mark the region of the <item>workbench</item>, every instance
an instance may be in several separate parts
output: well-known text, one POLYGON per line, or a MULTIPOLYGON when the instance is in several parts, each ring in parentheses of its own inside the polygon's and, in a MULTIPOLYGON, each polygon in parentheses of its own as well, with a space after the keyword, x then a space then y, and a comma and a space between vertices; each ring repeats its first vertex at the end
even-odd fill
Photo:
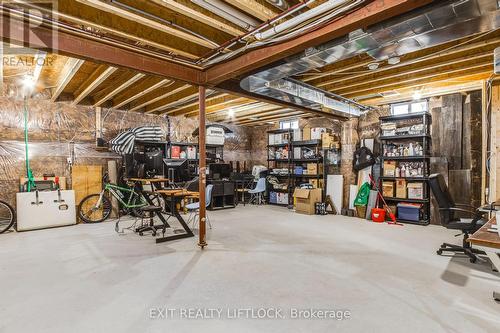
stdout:
MULTIPOLYGON (((470 237, 469 236, 468 241, 477 249, 484 251, 487 255, 498 272, 500 272, 500 237, 498 232, 493 232, 487 231, 496 223, 496 219, 497 218, 493 217, 484 225, 470 237)), ((494 290, 493 294, 493 298, 498 301, 500 301, 500 292, 494 290)))

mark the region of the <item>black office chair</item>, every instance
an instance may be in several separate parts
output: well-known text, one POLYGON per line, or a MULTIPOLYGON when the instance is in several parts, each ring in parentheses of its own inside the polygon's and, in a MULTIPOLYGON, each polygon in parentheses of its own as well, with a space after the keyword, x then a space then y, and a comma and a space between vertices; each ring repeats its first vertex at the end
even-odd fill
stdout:
POLYGON ((449 252, 457 252, 466 254, 473 264, 477 259, 477 254, 485 254, 484 252, 471 248, 470 244, 467 240, 470 234, 478 230, 487 221, 482 218, 485 213, 479 211, 470 205, 456 204, 452 198, 449 192, 443 176, 440 174, 432 174, 429 178, 429 185, 438 204, 441 224, 448 229, 461 230, 464 235, 462 246, 447 243, 443 243, 437 253, 440 256, 444 251, 449 252), (467 214, 471 218, 460 218, 459 215, 467 214), (466 207, 470 209, 459 208, 461 207, 466 207))

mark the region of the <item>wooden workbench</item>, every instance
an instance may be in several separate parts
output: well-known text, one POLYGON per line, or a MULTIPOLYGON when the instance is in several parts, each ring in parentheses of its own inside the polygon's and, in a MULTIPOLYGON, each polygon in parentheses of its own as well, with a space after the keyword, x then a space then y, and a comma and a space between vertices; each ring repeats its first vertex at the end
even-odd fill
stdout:
MULTIPOLYGON (((484 225, 470 237, 469 236, 468 241, 477 249, 484 251, 487 255, 499 273, 500 271, 500 237, 498 232, 491 232, 487 230, 492 227, 492 225, 496 224, 496 220, 494 216, 484 225)), ((500 292, 493 291, 493 298, 498 301, 500 301, 500 292)))

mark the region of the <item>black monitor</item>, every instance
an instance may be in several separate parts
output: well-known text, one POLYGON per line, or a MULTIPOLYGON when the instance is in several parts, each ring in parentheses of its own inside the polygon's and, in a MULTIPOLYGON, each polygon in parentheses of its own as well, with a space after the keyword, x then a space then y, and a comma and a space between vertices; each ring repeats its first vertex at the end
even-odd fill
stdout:
POLYGON ((157 175, 163 175, 163 154, 161 150, 151 150, 153 151, 148 151, 144 153, 144 171, 146 176, 149 177, 153 177, 157 175))
POLYGON ((189 176, 187 159, 163 159, 163 163, 165 166, 166 174, 169 180, 175 182, 183 182, 189 180, 189 176))
POLYGON ((226 178, 230 178, 232 170, 230 164, 222 163, 212 163, 210 164, 209 165, 209 175, 211 179, 215 179, 217 180, 226 178))

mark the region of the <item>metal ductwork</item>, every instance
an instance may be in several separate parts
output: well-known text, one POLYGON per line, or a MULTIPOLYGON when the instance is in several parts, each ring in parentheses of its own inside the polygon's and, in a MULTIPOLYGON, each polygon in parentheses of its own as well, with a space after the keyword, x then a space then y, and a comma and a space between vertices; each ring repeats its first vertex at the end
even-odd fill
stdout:
POLYGON ((288 79, 289 77, 364 53, 369 54, 376 61, 382 61, 395 56, 400 56, 416 51, 475 34, 495 29, 500 28, 500 15, 497 0, 450 0, 439 2, 369 27, 365 30, 359 30, 315 48, 308 49, 298 55, 286 59, 281 64, 250 76, 242 80, 240 84, 242 88, 250 92, 293 103, 299 106, 317 110, 329 110, 334 114, 346 116, 359 114, 362 107, 352 101, 305 84, 300 81, 288 79), (337 103, 330 101, 335 99, 337 103))

